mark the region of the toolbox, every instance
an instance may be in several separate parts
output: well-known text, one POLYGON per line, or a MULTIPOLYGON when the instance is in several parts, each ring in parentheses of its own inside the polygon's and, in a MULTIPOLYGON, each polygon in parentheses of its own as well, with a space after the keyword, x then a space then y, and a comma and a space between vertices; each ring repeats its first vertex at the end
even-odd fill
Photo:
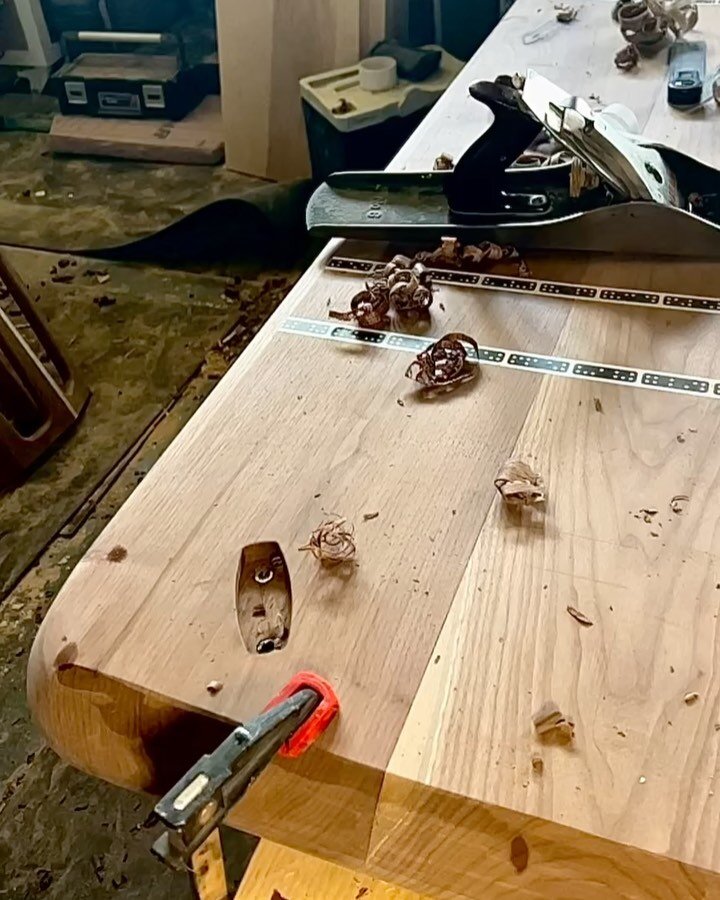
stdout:
POLYGON ((186 61, 182 40, 172 33, 102 32, 66 32, 62 39, 66 61, 51 79, 52 89, 58 99, 62 113, 69 115, 84 115, 100 117, 183 119, 199 102, 204 94, 186 61))

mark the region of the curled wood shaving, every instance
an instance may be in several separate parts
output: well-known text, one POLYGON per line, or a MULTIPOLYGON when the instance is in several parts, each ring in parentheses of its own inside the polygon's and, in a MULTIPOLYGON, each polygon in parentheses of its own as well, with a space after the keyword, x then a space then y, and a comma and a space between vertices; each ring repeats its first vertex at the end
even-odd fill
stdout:
POLYGON ((567 4, 561 3, 559 4, 555 4, 554 8, 556 12, 556 20, 564 24, 569 24, 577 18, 578 13, 578 9, 567 4))
POLYGON ((695 703, 699 698, 699 692, 687 692, 683 699, 686 705, 691 705, 695 703))
POLYGON ((588 627, 593 626, 593 621, 589 619, 586 615, 572 606, 568 605, 566 608, 568 613, 577 621, 582 625, 588 627))
POLYGON ((437 171, 450 170, 454 169, 454 160, 452 156, 446 153, 442 153, 434 160, 433 170, 437 171))
POLYGON ((505 503, 512 506, 539 505, 545 502, 545 486, 542 477, 521 459, 510 459, 502 466, 494 482, 505 503))
POLYGON ((468 268, 478 267, 483 269, 497 262, 507 259, 513 259, 518 261, 519 274, 525 276, 530 273, 527 264, 522 261, 516 249, 509 245, 499 245, 488 241, 484 241, 477 245, 470 244, 463 246, 457 237, 443 237, 438 248, 431 251, 419 251, 413 261, 441 268, 468 268))
POLYGON ((539 736, 552 735, 569 742, 574 736, 574 722, 568 717, 564 715, 554 701, 550 700, 545 703, 533 714, 532 719, 535 730, 539 736))
POLYGON ((387 323, 390 306, 389 289, 386 279, 377 279, 366 282, 365 290, 360 291, 352 298, 350 310, 345 312, 330 310, 328 317, 343 321, 355 321, 360 327, 371 328, 379 328, 387 323))
POLYGON ((685 509, 685 504, 689 502, 689 495, 680 494, 673 497, 670 502, 670 508, 673 513, 680 515, 684 513, 685 509))
POLYGON ((531 759, 532 768, 535 773, 542 776, 544 769, 544 762, 542 757, 538 754, 534 754, 531 759))
POLYGON ((220 692, 223 689, 224 685, 221 681, 213 680, 206 685, 207 692, 214 696, 220 692))
POLYGON ((600 179, 597 173, 588 167, 583 161, 576 157, 572 159, 570 170, 569 191, 571 198, 579 198, 584 191, 596 188, 600 183, 600 179))
POLYGON ((379 517, 379 512, 375 511, 376 512, 372 512, 364 513, 363 516, 364 521, 369 521, 379 517))
POLYGON ((614 61, 617 68, 623 71, 627 71, 631 70, 637 66, 639 61, 639 52, 637 48, 634 44, 628 44, 617 52, 614 61))
POLYGON ((406 371, 406 377, 414 380, 427 389, 454 387, 472 380, 478 376, 480 367, 469 362, 465 344, 469 345, 475 352, 477 358, 479 347, 474 339, 462 333, 451 333, 446 335, 419 354, 406 371))
POLYGON ((389 263, 387 263, 382 273, 384 277, 388 277, 399 269, 410 269, 413 263, 410 257, 397 253, 389 263))
POLYGON ((307 544, 299 548, 300 551, 308 551, 324 565, 330 567, 353 561, 356 555, 356 546, 354 540, 354 529, 348 525, 346 518, 335 518, 323 522, 312 534, 307 544))

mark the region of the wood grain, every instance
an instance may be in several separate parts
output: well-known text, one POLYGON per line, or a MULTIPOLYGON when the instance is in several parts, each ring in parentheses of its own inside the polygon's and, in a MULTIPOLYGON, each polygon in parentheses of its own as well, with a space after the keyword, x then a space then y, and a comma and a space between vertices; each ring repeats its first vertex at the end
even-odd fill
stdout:
MULTIPOLYGON (((299 78, 356 63, 360 55, 361 35, 360 0, 246 0, 240 5, 234 0, 217 0, 216 8, 227 166, 234 170, 279 180, 309 175, 309 160, 299 85, 299 78)), ((368 16, 363 18, 363 35, 366 40, 377 31, 376 15, 368 9, 368 16)))
MULTIPOLYGON (((345 309, 359 281, 322 272, 325 251, 76 568, 42 628, 29 665, 30 702, 55 748, 76 764, 128 786, 147 789, 162 780, 174 716, 201 714, 233 722, 255 713, 292 674, 307 667, 332 680, 342 702, 341 718, 304 760, 271 765, 236 811, 233 822, 266 837, 442 898, 547 897, 709 898, 720 891, 718 763, 720 704, 716 630, 720 606, 718 543, 720 404, 708 400, 487 368, 475 385, 434 402, 421 402, 403 375, 408 356, 278 333, 289 314, 324 319, 329 305, 345 309), (266 539, 280 543, 292 577, 293 623, 287 648, 266 658, 246 654, 234 620, 234 577, 241 546, 266 539), (521 524, 502 509, 492 482, 499 464, 511 455, 525 456, 546 480, 549 501, 545 517, 521 524), (298 550, 327 512, 347 516, 356 526, 359 566, 351 579, 334 578, 298 550), (576 721, 576 738, 570 747, 537 740, 531 714, 550 698, 576 721), (690 497, 682 515, 669 508, 676 493, 690 497), (566 612, 571 605, 594 623, 585 629, 566 612), (121 564, 107 558, 117 544, 129 551, 121 564), (226 686, 213 698, 204 688, 214 678, 226 686), (542 775, 531 769, 535 753, 543 757, 542 775), (640 509, 657 509, 647 523, 640 509)), ((433 308, 432 334, 463 330, 486 344, 720 378, 720 338, 715 317, 441 288, 433 308)), ((558 81, 609 101, 624 98, 654 135, 667 123, 663 62, 649 61, 630 77, 615 71, 611 60, 619 40, 605 1, 582 9, 579 21, 537 44, 523 45, 520 36, 552 15, 529 0, 520 0, 393 163, 394 169, 426 169, 441 150, 456 154, 474 139, 487 119, 466 93, 469 82, 505 71, 510 45, 515 69, 530 63, 558 81)), ((709 294, 718 292, 720 264, 575 255, 532 259, 533 272, 545 277, 709 294)), ((720 164, 708 120, 677 125, 681 148, 720 164)), ((720 33, 720 9, 701 8, 702 38, 720 33)))
POLYGON ((291 900, 391 900, 424 900, 419 894, 401 889, 395 886, 371 877, 310 856, 304 855, 268 841, 260 841, 234 900, 273 900, 278 894, 291 900))

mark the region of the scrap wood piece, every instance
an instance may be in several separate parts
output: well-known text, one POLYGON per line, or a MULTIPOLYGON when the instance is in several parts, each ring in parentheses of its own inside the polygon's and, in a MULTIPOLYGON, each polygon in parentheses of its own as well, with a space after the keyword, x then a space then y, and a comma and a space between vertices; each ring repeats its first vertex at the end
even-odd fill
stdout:
POLYGON ((419 354, 406 370, 406 376, 422 385, 424 389, 452 388, 475 379, 479 373, 479 366, 468 362, 468 352, 465 345, 469 345, 474 351, 477 359, 480 351, 477 342, 468 335, 454 332, 446 335, 419 354))
POLYGON ((550 700, 545 703, 533 714, 532 719, 534 727, 538 736, 553 735, 567 741, 571 740, 574 736, 574 721, 563 714, 555 701, 550 700))
POLYGON ((578 622, 582 625, 586 627, 591 627, 595 623, 591 620, 583 613, 577 609, 570 605, 566 607, 567 612, 578 622))
POLYGON ((545 501, 545 486, 542 477, 521 459, 511 458, 502 466, 495 479, 494 483, 505 503, 511 506, 542 505, 545 501))
POLYGON ((300 547, 299 551, 308 551, 325 566, 332 567, 351 562, 355 559, 357 549, 354 539, 354 528, 347 524, 347 518, 336 517, 322 522, 312 534, 307 544, 300 547))

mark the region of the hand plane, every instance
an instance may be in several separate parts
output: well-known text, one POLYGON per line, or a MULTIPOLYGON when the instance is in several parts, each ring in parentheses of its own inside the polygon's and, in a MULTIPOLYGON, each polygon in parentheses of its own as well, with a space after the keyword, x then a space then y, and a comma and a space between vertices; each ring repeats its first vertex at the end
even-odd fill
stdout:
POLYGON ((479 81, 470 87, 471 96, 491 109, 494 118, 490 127, 466 150, 453 170, 412 173, 372 172, 337 172, 315 191, 307 210, 307 226, 312 233, 383 241, 436 243, 444 236, 456 237, 468 244, 484 240, 528 248, 712 257, 720 255, 720 172, 673 148, 649 141, 627 129, 620 119, 594 112, 586 100, 568 93, 530 69, 524 78, 502 76, 494 82, 479 81), (544 132, 562 147, 564 160, 551 165, 513 165, 544 132))

